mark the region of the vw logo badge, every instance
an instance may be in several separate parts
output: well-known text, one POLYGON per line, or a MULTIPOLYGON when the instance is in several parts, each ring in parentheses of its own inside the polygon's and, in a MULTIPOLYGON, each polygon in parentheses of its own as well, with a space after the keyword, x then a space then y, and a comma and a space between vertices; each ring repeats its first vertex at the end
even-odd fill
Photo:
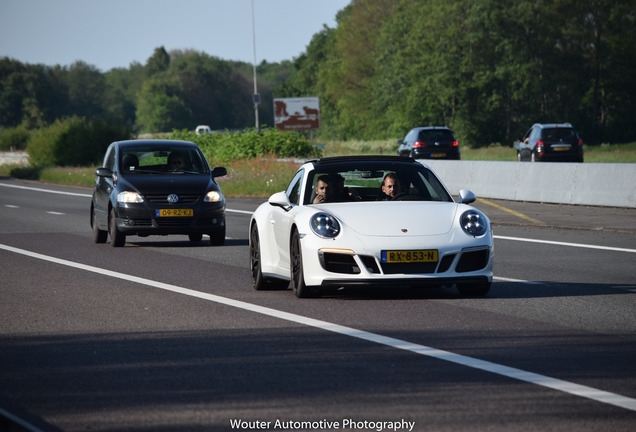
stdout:
POLYGON ((173 204, 177 203, 179 200, 179 199, 178 195, 174 194, 169 194, 167 198, 168 202, 172 203, 173 204))

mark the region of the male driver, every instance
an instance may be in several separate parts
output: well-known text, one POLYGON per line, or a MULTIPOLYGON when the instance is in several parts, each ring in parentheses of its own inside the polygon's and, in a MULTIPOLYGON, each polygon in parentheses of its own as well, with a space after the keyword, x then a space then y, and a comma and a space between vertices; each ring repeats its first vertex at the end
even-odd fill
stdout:
POLYGON ((315 187, 316 196, 313 201, 314 204, 321 203, 329 202, 333 201, 334 196, 336 192, 336 187, 335 183, 332 178, 327 175, 323 175, 319 177, 315 187))
POLYGON ((180 170, 184 169, 185 164, 184 157, 182 153, 177 151, 173 151, 168 157, 168 161, 167 162, 169 170, 173 171, 180 170))
POLYGON ((384 176, 381 188, 382 193, 385 195, 384 200, 389 200, 393 198, 399 194, 400 190, 399 179, 395 173, 389 173, 384 176))

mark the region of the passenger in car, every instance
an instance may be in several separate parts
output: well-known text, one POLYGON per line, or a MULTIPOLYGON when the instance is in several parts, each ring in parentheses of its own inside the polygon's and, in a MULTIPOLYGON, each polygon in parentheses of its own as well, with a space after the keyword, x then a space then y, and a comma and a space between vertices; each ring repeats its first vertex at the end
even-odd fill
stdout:
POLYGON ((382 183, 380 191, 378 195, 378 200, 390 200, 396 197, 401 191, 399 179, 395 173, 389 173, 385 175, 382 183))

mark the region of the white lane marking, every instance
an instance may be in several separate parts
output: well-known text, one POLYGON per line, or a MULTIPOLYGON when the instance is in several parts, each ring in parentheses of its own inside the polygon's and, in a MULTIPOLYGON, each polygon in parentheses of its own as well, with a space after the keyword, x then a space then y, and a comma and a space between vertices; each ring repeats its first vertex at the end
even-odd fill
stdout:
MULTIPOLYGON (((563 246, 584 248, 632 253, 636 253, 636 249, 620 248, 585 244, 551 241, 545 240, 527 239, 514 237, 494 235, 493 238, 497 239, 513 241, 527 242, 547 244, 563 246)), ((29 190, 74 196, 86 197, 90 198, 93 195, 51 190, 25 186, 8 184, 0 182, 0 186, 29 190)), ((252 211, 230 209, 226 209, 227 212, 241 213, 251 215, 252 211)))
POLYGON ((351 337, 360 339, 430 357, 468 367, 500 375, 521 381, 537 385, 633 411, 636 411, 636 399, 578 384, 478 359, 369 332, 270 308, 177 286, 100 268, 41 254, 26 250, 0 244, 0 249, 38 259, 115 278, 197 298, 245 310, 351 337))
POLYGON ((13 208, 15 209, 19 208, 19 206, 13 205, 5 205, 5 207, 9 208, 13 208))
MULTIPOLYGON (((17 424, 26 430, 30 432, 44 432, 42 430, 11 413, 0 407, 0 415, 4 416, 13 422, 17 424)), ((9 425, 9 431, 11 428, 9 425)))
POLYGON ((528 239, 513 237, 494 235, 493 238, 496 239, 516 241, 547 244, 563 246, 585 248, 603 250, 623 252, 636 253, 636 249, 621 248, 595 245, 574 243, 554 241, 542 240, 528 239))
POLYGON ((65 213, 53 211, 46 211, 47 214, 56 215, 64 215, 65 213))
POLYGON ((17 185, 2 183, 0 181, 0 186, 25 190, 29 190, 41 192, 45 192, 64 195, 75 196, 86 197, 90 198, 93 196, 90 194, 84 194, 62 191, 58 191, 46 189, 32 187, 17 185))
POLYGON ((231 209, 227 209, 226 207, 226 212, 231 212, 244 214, 251 215, 254 213, 251 211, 239 210, 231 209))

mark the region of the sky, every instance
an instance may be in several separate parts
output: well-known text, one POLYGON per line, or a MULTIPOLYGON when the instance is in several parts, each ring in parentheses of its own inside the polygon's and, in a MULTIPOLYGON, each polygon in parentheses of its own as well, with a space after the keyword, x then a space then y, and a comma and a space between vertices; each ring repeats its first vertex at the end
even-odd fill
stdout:
POLYGON ((8 57, 29 64, 36 64, 69 66, 77 61, 82 61, 104 72, 117 68, 127 68, 134 62, 145 64, 156 48, 162 46, 169 52, 174 49, 199 51, 226 60, 235 60, 253 63, 255 50, 257 65, 264 61, 274 63, 293 59, 303 53, 314 35, 322 30, 324 25, 335 29, 337 12, 347 6, 351 0, 253 0, 254 16, 254 34, 252 30, 252 0, 0 0, 0 58, 8 57))

